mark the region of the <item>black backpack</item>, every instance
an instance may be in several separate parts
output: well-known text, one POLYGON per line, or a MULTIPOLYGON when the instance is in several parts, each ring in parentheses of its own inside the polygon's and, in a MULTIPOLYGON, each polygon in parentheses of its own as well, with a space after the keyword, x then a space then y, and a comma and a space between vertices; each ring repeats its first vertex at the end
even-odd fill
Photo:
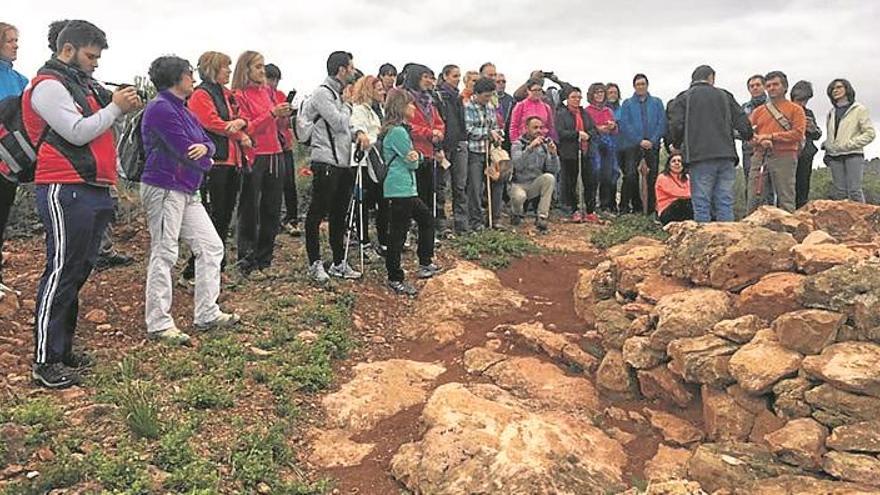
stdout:
POLYGON ((45 140, 49 129, 47 125, 36 144, 32 143, 25 129, 22 116, 22 96, 11 96, 0 101, 0 161, 9 169, 3 171, 3 175, 12 182, 19 183, 25 183, 34 181, 37 153, 39 148, 45 140))
POLYGON ((146 153, 144 147, 142 135, 142 123, 144 110, 140 110, 126 119, 124 126, 117 143, 118 169, 119 174, 125 179, 132 182, 139 182, 143 173, 146 159, 146 153))

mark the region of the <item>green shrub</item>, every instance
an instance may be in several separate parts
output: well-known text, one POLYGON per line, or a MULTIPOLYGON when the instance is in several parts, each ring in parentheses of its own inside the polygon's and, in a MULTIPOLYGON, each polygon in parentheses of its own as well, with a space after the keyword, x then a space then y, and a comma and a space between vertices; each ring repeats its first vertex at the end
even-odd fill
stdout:
POLYGON ((460 237, 452 242, 460 256, 466 259, 478 261, 482 266, 492 269, 499 269, 508 266, 512 258, 518 258, 538 251, 537 247, 527 238, 517 233, 495 230, 483 230, 483 231, 460 237))
POLYGON ((129 380, 120 385, 116 398, 116 402, 119 407, 119 411, 124 419, 126 424, 134 435, 139 438, 155 439, 159 437, 162 429, 162 424, 158 416, 159 406, 156 400, 155 388, 139 380, 129 380))
POLYGON ((233 399, 225 384, 221 383, 212 375, 206 375, 194 378, 184 386, 178 395, 178 401, 192 408, 199 409, 214 409, 227 408, 233 406, 233 399))
POLYGON ((59 424, 62 416, 60 409, 47 398, 42 397, 38 398, 34 398, 11 408, 8 414, 10 419, 16 423, 27 426, 38 426, 47 429, 51 429, 59 424))
POLYGON ((281 423, 274 425, 264 432, 247 432, 240 438, 232 457, 233 476, 243 484, 246 488, 251 489, 261 482, 274 485, 279 482, 278 473, 282 467, 290 462, 292 458, 292 452, 286 443, 287 431, 281 423))
POLYGON ((654 222, 652 218, 647 216, 635 214, 633 215, 622 215, 613 219, 606 227, 593 233, 590 241, 599 248, 606 249, 616 245, 624 243, 637 236, 643 236, 650 237, 661 240, 665 240, 668 236, 661 226, 654 222))
POLYGON ((147 472, 146 465, 138 453, 128 447, 122 447, 114 454, 107 454, 100 452, 96 452, 89 457, 89 462, 93 467, 96 479, 100 482, 105 490, 116 490, 133 495, 145 495, 152 493, 150 477, 147 472))

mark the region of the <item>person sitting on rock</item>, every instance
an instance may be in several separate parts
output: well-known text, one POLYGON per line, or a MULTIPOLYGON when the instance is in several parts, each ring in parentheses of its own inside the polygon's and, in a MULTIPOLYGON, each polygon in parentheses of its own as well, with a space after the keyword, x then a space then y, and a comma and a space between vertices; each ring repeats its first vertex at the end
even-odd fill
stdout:
POLYGON ((541 117, 531 116, 526 121, 526 133, 512 145, 512 154, 513 172, 508 191, 512 210, 511 224, 515 226, 521 223, 523 215, 523 204, 528 200, 538 197, 539 201, 536 223, 538 230, 544 232, 548 230, 548 220, 550 207, 555 185, 555 174, 559 172, 560 165, 557 147, 553 141, 546 137, 547 130, 541 117))
POLYGON ((675 151, 669 155, 664 169, 658 177, 655 185, 656 211, 662 224, 693 219, 693 209, 691 201, 691 194, 690 185, 686 171, 684 170, 681 153, 675 151))

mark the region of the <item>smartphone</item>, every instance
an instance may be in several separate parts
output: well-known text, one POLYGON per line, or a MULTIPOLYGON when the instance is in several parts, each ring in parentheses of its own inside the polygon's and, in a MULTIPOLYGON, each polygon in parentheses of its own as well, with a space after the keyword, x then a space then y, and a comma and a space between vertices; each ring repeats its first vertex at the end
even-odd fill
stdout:
POLYGON ((554 72, 550 71, 543 71, 543 77, 545 78, 549 78, 553 76, 554 74, 554 72))
POLYGON ((298 92, 294 89, 287 94, 286 102, 289 104, 292 104, 297 93, 298 92))

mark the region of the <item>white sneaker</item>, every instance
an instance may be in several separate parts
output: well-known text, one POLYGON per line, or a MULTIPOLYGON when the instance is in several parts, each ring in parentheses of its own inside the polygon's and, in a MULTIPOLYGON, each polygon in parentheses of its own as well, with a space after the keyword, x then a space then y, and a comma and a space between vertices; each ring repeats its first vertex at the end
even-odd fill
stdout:
POLYGON ((340 278, 352 280, 359 279, 362 277, 362 273, 357 271, 350 267, 350 265, 344 261, 337 265, 331 265, 328 273, 332 276, 340 278))
POLYGON ((204 331, 207 330, 225 328, 235 325, 240 322, 240 316, 235 313, 227 313, 221 312, 217 318, 210 322, 199 324, 195 324, 194 327, 198 330, 204 331))
POLYGON ((311 264, 308 271, 310 278, 316 282, 322 284, 327 283, 330 279, 328 274, 324 267, 322 260, 318 260, 311 264))

